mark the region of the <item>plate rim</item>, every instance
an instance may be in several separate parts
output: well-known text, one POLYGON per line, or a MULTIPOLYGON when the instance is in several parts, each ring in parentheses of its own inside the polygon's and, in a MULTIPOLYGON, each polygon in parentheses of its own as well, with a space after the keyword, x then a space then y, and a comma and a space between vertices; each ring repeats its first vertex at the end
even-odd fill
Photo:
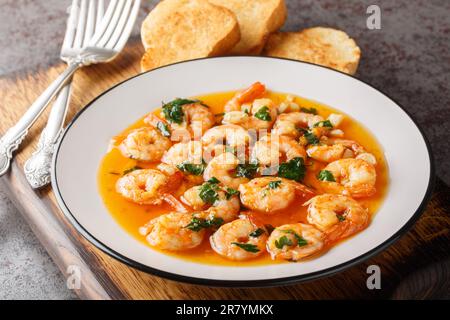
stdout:
POLYGON ((287 285, 315 280, 333 275, 358 264, 374 256, 393 244, 410 229, 423 213, 431 198, 435 183, 435 165, 431 145, 422 128, 409 112, 400 104, 400 103, 376 87, 364 81, 346 73, 324 66, 313 63, 278 57, 252 56, 237 55, 239 56, 207 57, 177 62, 139 73, 116 84, 104 91, 88 103, 76 113, 62 133, 58 141, 52 158, 51 183, 58 205, 64 215, 75 229, 79 233, 92 244, 103 252, 126 265, 141 271, 167 279, 191 284, 220 287, 267 287, 287 285), (139 76, 176 65, 202 60, 210 60, 233 59, 236 58, 262 59, 273 60, 281 60, 310 65, 342 74, 366 85, 377 91, 395 103, 413 123, 421 135, 427 150, 430 167, 428 185, 424 196, 418 208, 407 222, 389 238, 371 250, 348 261, 323 270, 300 275, 270 279, 250 280, 221 280, 186 276, 158 269, 141 263, 122 255, 98 240, 79 223, 66 204, 60 193, 56 173, 56 164, 61 145, 67 133, 80 116, 101 97, 122 84, 139 76))

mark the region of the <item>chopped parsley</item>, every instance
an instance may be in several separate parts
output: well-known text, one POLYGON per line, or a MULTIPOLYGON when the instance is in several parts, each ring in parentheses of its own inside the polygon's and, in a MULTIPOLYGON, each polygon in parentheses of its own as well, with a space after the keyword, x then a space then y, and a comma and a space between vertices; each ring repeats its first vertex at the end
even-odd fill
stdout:
POLYGON ((183 121, 184 117, 184 113, 182 107, 184 105, 198 102, 198 100, 194 100, 178 98, 162 106, 162 109, 165 119, 169 121, 174 123, 181 124, 183 121))
POLYGON ((136 170, 138 170, 142 169, 142 168, 136 165, 137 166, 134 166, 123 171, 123 175, 125 175, 136 170))
POLYGON ((193 216, 191 221, 185 228, 195 232, 198 232, 203 229, 207 229, 213 227, 217 228, 221 226, 224 222, 222 218, 217 218, 215 217, 209 220, 204 219, 193 216))
POLYGON ((299 235, 294 231, 290 229, 286 230, 283 230, 281 231, 290 234, 291 234, 295 237, 297 244, 297 246, 304 246, 308 244, 308 242, 304 238, 299 235))
POLYGON ((254 116, 259 119, 265 121, 271 121, 272 119, 270 115, 269 109, 267 106, 263 106, 256 112, 254 116))
POLYGON ((225 195, 227 200, 231 199, 231 197, 235 196, 233 195, 238 195, 239 193, 239 191, 228 187, 225 189, 225 195))
POLYGON ((236 170, 236 176, 239 177, 244 177, 250 179, 252 179, 256 174, 258 170, 258 164, 252 163, 248 163, 250 164, 239 164, 236 170))
POLYGON ((163 136, 168 137, 172 136, 171 135, 170 129, 169 129, 168 125, 161 121, 160 120, 157 124, 157 129, 159 129, 159 130, 163 136))
POLYGON ((185 162, 184 162, 176 166, 178 169, 186 173, 192 174, 193 175, 198 176, 202 175, 205 169, 205 165, 206 166, 204 162, 201 164, 196 164, 185 162))
POLYGON ((282 236, 277 240, 275 240, 275 245, 278 249, 282 249, 285 246, 292 246, 293 244, 291 240, 286 236, 282 236))
POLYGON ((277 181, 273 181, 269 182, 268 187, 270 189, 275 189, 279 187, 281 185, 282 181, 280 180, 275 180, 277 181))
POLYGON ((278 169, 278 176, 284 178, 292 180, 299 181, 303 179, 305 175, 306 171, 306 167, 305 167, 303 158, 299 157, 296 157, 291 160, 285 163, 280 164, 279 168, 278 169))
POLYGON ((315 145, 320 143, 318 142, 320 142, 318 137, 310 131, 308 131, 304 133, 304 137, 305 137, 308 143, 308 144, 315 145))
POLYGON ((257 228, 257 229, 250 233, 249 236, 252 237, 256 238, 265 233, 264 229, 260 228, 257 228))
POLYGON ((320 121, 316 123, 315 123, 313 127, 322 127, 333 128, 333 126, 330 120, 323 120, 325 121, 320 121))
POLYGON ((245 250, 246 251, 253 253, 256 253, 260 251, 256 245, 251 244, 247 243, 233 242, 231 243, 245 250))
POLYGON ((344 215, 336 214, 336 216, 340 223, 341 222, 342 222, 346 220, 345 216, 344 215))
POLYGON ((322 181, 336 182, 336 181, 333 175, 330 171, 326 170, 322 170, 318 173, 317 178, 318 179, 322 181))
POLYGON ((204 202, 208 204, 212 204, 219 199, 219 193, 218 195, 219 186, 219 182, 220 182, 217 178, 213 177, 201 185, 200 190, 199 196, 204 202))
POLYGON ((312 114, 317 115, 317 109, 313 107, 309 108, 301 107, 301 109, 300 110, 305 113, 309 113, 312 114))

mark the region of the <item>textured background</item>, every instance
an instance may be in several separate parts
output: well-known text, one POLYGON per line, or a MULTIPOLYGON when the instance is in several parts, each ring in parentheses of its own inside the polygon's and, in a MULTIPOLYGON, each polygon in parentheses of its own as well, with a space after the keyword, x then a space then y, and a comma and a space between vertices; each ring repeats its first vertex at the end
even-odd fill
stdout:
MULTIPOLYGON (((450 138, 450 19, 450 0, 426 0, 367 1, 349 0, 345 1, 325 0, 287 0, 289 15, 285 30, 296 30, 317 25, 334 27, 344 30, 358 42, 363 54, 359 70, 356 76, 382 90, 406 108, 423 128, 432 145, 438 175, 450 185, 450 149, 448 145, 450 138), (381 30, 368 30, 366 26, 366 9, 371 4, 378 4, 382 9, 381 30)), ((0 77, 22 76, 31 75, 37 70, 59 62, 59 52, 64 34, 67 8, 71 0, 0 0, 0 77)), ((62 299, 75 297, 65 286, 65 281, 16 210, 0 191, 0 298, 62 299)), ((157 1, 143 1, 139 23, 148 11, 157 1)), ((133 36, 138 37, 138 23, 133 36)))

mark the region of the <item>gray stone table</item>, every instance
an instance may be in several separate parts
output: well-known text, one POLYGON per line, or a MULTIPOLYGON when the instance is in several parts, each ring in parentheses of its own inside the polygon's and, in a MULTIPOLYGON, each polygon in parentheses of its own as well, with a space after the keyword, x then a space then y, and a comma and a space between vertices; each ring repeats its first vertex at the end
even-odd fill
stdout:
MULTIPOLYGON (((354 38, 362 49, 362 58, 359 70, 356 76, 382 90, 405 107, 423 128, 432 145, 438 177, 450 184, 450 107, 449 103, 450 87, 450 0, 377 0, 373 1, 343 0, 288 0, 289 17, 284 30, 296 30, 313 26, 329 26, 344 30, 354 38), (367 16, 366 9, 371 3, 381 7, 381 30, 369 30, 366 25, 367 16)), ((34 71, 59 62, 59 52, 65 29, 66 9, 71 0, 0 0, 0 77, 24 76, 34 71)), ((0 192, 0 298, 62 299, 75 297, 65 286, 63 278, 18 213, 0 192)), ((156 2, 143 0, 140 21, 156 2)), ((138 37, 138 24, 133 35, 138 37)))

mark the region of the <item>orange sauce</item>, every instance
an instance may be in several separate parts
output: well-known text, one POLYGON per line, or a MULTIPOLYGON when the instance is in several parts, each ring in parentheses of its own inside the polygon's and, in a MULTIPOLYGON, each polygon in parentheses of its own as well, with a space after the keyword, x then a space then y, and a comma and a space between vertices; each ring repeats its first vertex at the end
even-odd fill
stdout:
MULTIPOLYGON (((98 176, 99 191, 106 207, 118 224, 139 241, 146 243, 145 238, 139 234, 138 229, 151 219, 172 210, 170 206, 165 204, 159 206, 147 205, 138 205, 123 198, 115 189, 115 184, 124 171, 136 165, 143 168, 154 168, 156 165, 125 158, 117 148, 112 149, 105 155, 99 167, 98 176)), ((374 196, 357 200, 364 206, 368 208, 372 216, 378 211, 387 192, 389 180, 388 168, 383 153, 383 149, 370 132, 355 120, 346 115, 344 122, 340 127, 345 133, 345 139, 355 140, 376 157, 377 161, 376 171, 377 175, 376 187, 377 191, 374 196)), ((248 266, 279 263, 271 260, 267 253, 249 261, 231 261, 221 257, 212 250, 206 237, 204 242, 197 248, 181 252, 164 251, 164 253, 180 258, 202 263, 235 266, 248 266)), ((266 224, 270 224, 275 227, 287 223, 306 222, 306 207, 301 206, 308 198, 299 198, 287 208, 271 215, 257 214, 259 218, 266 224)), ((223 112, 223 106, 236 92, 227 92, 206 95, 196 97, 209 106, 214 114, 219 114, 223 112)), ((326 165, 315 160, 312 166, 307 167, 307 173, 303 183, 316 189, 317 194, 323 193, 316 177, 317 173, 326 165)), ((318 114, 326 118, 331 113, 343 113, 328 106, 300 97, 295 97, 295 102, 305 108, 317 108, 318 114)), ((114 138, 114 145, 118 145, 130 130, 145 126, 142 118, 114 138)), ((276 103, 280 103, 286 99, 286 94, 269 92, 266 95, 276 103)), ((149 246, 149 250, 159 250, 154 248, 149 246)))

